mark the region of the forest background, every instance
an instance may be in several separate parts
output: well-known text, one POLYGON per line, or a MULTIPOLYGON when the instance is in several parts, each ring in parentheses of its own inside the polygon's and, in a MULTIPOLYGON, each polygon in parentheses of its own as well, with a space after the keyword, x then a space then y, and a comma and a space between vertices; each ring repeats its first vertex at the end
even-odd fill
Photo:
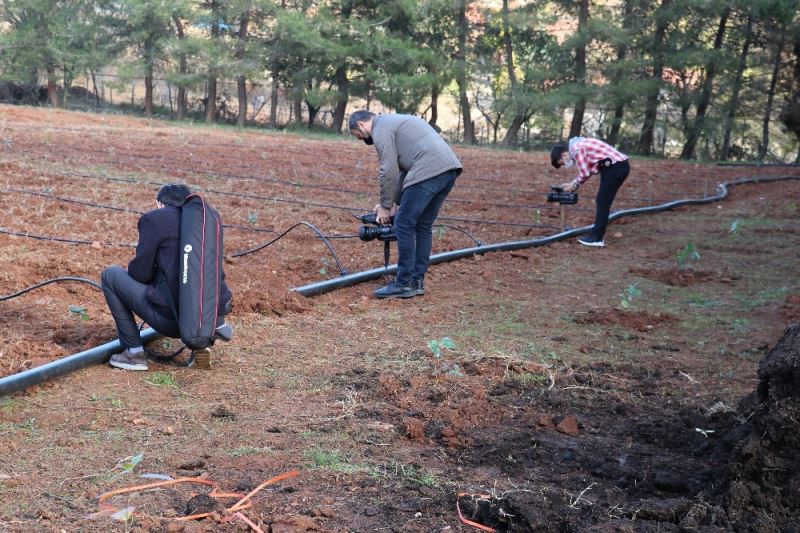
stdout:
POLYGON ((771 163, 800 162, 800 21, 798 0, 628 0, 480 1, 458 0, 0 0, 0 102, 120 111, 176 119, 272 128, 307 128, 346 134, 346 114, 355 109, 418 114, 440 129, 453 142, 534 149, 577 135, 598 136, 630 153, 688 159, 761 161, 771 163))

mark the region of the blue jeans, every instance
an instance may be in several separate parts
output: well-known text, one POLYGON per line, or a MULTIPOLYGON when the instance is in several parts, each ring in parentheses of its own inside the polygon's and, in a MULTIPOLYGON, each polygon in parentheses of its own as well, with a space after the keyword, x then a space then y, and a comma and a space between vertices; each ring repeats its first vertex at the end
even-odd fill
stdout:
POLYGON ((397 237, 398 265, 395 284, 401 286, 409 285, 414 281, 423 279, 429 265, 432 246, 432 226, 446 197, 453 187, 458 174, 458 170, 451 170, 409 187, 403 190, 399 207, 394 220, 394 230, 397 237))

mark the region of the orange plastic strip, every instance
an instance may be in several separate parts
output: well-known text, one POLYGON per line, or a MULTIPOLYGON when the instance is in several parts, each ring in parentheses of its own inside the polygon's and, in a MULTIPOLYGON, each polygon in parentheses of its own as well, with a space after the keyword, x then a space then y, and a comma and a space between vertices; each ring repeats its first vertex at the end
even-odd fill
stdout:
POLYGON ((282 480, 298 476, 300 471, 293 470, 271 478, 254 489, 238 502, 225 510, 229 512, 234 512, 243 509, 246 502, 266 486, 270 485, 282 480))
POLYGON ((465 496, 478 496, 479 499, 490 499, 490 495, 471 495, 467 493, 458 493, 457 498, 456 505, 459 518, 461 522, 465 524, 478 529, 484 531, 491 533, 496 533, 497 530, 487 526, 478 523, 465 518, 460 508, 458 498, 465 496))

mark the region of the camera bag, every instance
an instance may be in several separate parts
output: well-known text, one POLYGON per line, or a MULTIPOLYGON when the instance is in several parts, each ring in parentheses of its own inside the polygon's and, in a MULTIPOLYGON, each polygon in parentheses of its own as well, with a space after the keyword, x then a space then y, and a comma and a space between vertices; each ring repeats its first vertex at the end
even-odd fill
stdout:
POLYGON ((193 193, 187 197, 181 208, 181 223, 179 243, 180 248, 179 299, 177 310, 165 282, 159 283, 162 292, 170 304, 179 326, 182 342, 193 351, 209 347, 213 343, 218 313, 222 271, 223 230, 220 216, 200 195, 193 193))

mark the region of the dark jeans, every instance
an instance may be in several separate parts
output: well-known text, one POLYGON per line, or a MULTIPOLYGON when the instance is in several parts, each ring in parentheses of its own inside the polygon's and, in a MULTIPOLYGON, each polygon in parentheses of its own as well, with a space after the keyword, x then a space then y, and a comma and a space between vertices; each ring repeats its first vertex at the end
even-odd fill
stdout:
POLYGON ((126 270, 119 266, 111 266, 102 272, 101 283, 106 300, 116 325, 117 332, 121 345, 125 348, 137 347, 143 344, 139 335, 139 329, 136 324, 133 313, 137 315, 160 334, 174 338, 180 338, 179 326, 173 317, 161 314, 146 297, 147 285, 138 282, 129 276, 126 270))
POLYGON ((622 185, 629 174, 630 170, 629 160, 626 160, 607 167, 601 165, 600 170, 601 181, 596 198, 596 215, 592 232, 592 236, 600 240, 602 240, 607 228, 610 211, 611 206, 619 189, 622 185))
POLYGON ((394 230, 397 237, 398 265, 395 283, 401 286, 409 285, 412 281, 423 279, 429 265, 432 246, 432 226, 446 197, 453 187, 458 174, 457 170, 451 170, 409 187, 403 190, 399 207, 394 220, 394 230))

